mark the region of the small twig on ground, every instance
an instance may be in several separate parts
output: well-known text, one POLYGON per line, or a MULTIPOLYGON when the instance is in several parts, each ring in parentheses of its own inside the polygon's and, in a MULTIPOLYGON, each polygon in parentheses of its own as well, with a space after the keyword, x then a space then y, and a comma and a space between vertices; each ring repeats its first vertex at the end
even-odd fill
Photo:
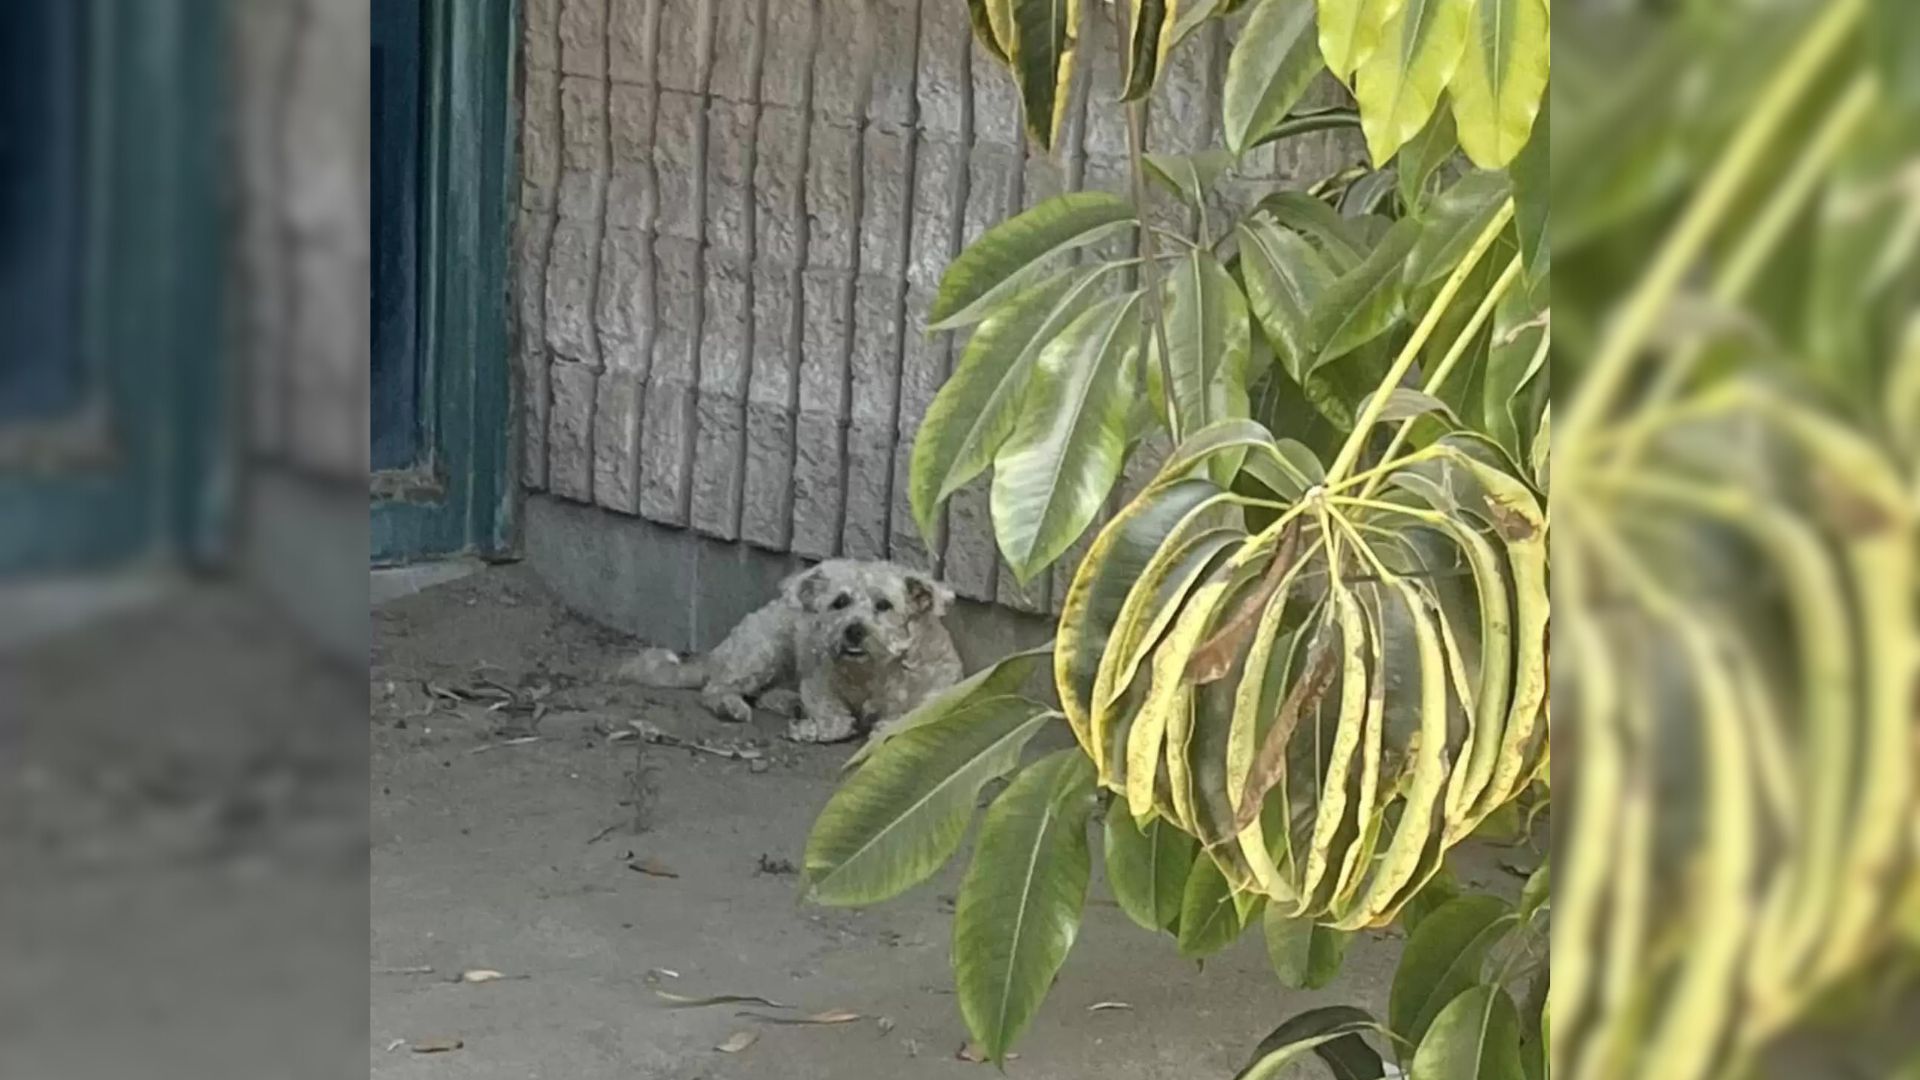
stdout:
POLYGON ((470 755, 482 753, 501 748, 525 745, 540 741, 542 737, 535 735, 530 735, 484 744, 467 751, 470 755))

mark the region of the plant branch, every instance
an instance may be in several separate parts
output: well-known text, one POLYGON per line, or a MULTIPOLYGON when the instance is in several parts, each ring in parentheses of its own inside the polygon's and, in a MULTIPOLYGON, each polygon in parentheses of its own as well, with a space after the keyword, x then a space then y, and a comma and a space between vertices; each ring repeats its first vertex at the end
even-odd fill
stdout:
POLYGON ((1556 434, 1558 441, 1574 447, 1577 460, 1582 442, 1616 405, 1616 399, 1628 385, 1633 368, 1673 294, 1734 204, 1765 152, 1833 55, 1845 45, 1866 10, 1866 0, 1834 0, 1814 23, 1750 111, 1719 161, 1695 194, 1675 228, 1628 299, 1601 343, 1583 388, 1556 434))
POLYGON ((1326 484, 1330 486, 1340 483, 1357 462, 1372 428, 1386 408, 1392 390, 1400 385, 1451 303, 1488 249, 1492 246, 1513 216, 1514 204, 1509 197, 1490 221, 1451 274, 1381 381, 1369 398, 1328 473, 1326 484))

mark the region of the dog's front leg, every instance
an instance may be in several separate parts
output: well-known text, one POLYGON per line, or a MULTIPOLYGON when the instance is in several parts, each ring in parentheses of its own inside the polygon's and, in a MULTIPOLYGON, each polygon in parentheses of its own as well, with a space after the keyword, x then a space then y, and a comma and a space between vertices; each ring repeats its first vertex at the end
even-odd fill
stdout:
POLYGON ((806 716, 789 723, 788 736, 795 741, 815 743, 833 743, 852 738, 857 729, 857 718, 833 687, 830 676, 821 671, 809 676, 801 682, 800 697, 806 716))

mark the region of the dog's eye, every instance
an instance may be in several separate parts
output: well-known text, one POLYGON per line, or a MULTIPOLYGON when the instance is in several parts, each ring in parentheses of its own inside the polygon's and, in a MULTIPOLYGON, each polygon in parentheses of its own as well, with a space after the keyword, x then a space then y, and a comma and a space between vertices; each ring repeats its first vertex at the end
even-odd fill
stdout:
POLYGON ((850 605, 852 601, 852 597, 848 594, 843 592, 837 595, 832 602, 831 607, 836 610, 844 609, 850 605))
POLYGON ((884 613, 890 611, 893 606, 890 600, 883 597, 875 600, 874 605, 875 612, 884 613))

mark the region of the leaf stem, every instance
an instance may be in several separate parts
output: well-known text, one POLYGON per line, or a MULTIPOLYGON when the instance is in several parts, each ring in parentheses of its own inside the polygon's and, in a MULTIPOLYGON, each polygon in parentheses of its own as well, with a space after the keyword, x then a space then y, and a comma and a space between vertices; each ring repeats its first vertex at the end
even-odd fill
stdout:
MULTIPOLYGON (((1857 77, 1821 124, 1818 134, 1761 210, 1716 275, 1710 295, 1717 302, 1730 305, 1741 300, 1768 264, 1771 256, 1834 161, 1871 112, 1879 96, 1878 80, 1869 72, 1857 77)), ((1697 340, 1664 365, 1633 419, 1625 427, 1618 456, 1623 464, 1631 465, 1660 421, 1659 408, 1676 395, 1706 349, 1697 340)))
POLYGON ((1488 249, 1492 246, 1514 214, 1514 202, 1509 198, 1503 204, 1450 275, 1376 389, 1369 397, 1328 473, 1327 485, 1339 484, 1357 462, 1372 428, 1384 410, 1393 389, 1400 385, 1451 303, 1488 249))
MULTIPOLYGON (((1436 395, 1450 373, 1504 295, 1517 279, 1522 269, 1521 259, 1516 255, 1497 279, 1426 381, 1424 393, 1436 395)), ((1382 457, 1390 461, 1406 439, 1413 425, 1413 417, 1400 422, 1382 457)), ((1372 493, 1388 473, 1378 470, 1360 491, 1363 497, 1372 493)))
POLYGON ((1646 342, 1674 293, 1735 203, 1763 155, 1832 56, 1846 43, 1865 11, 1865 0, 1834 0, 1813 24, 1750 111, 1717 164, 1699 188, 1669 237, 1627 300, 1603 340, 1569 413, 1555 436, 1579 456, 1583 441, 1615 407, 1646 342))

